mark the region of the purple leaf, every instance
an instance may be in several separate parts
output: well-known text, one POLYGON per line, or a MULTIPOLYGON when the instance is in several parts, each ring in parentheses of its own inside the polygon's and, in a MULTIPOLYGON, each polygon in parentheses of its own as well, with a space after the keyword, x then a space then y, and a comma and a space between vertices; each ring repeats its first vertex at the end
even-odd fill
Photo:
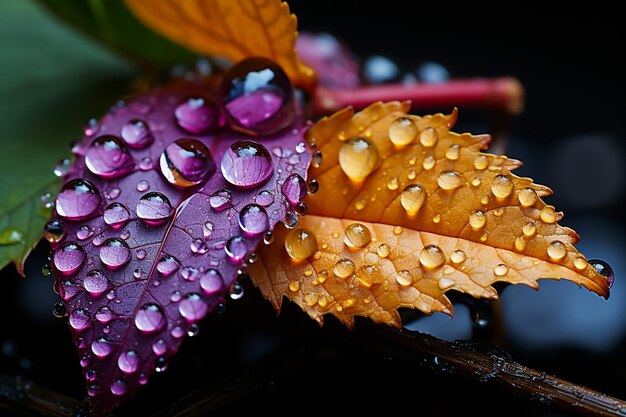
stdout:
POLYGON ((90 124, 83 139, 74 148, 76 161, 67 174, 56 204, 54 220, 61 222, 62 239, 54 243, 53 267, 57 289, 67 309, 70 325, 87 382, 89 396, 96 415, 106 414, 144 385, 154 371, 164 370, 168 360, 178 349, 185 335, 194 333, 195 324, 218 306, 240 271, 245 273, 245 262, 263 238, 279 221, 294 219, 294 198, 303 197, 291 186, 283 187, 287 178, 296 174, 304 179, 311 157, 303 138, 304 124, 293 108, 284 110, 293 114, 290 125, 274 134, 254 137, 225 127, 218 79, 200 80, 178 81, 115 107, 96 125, 90 124))

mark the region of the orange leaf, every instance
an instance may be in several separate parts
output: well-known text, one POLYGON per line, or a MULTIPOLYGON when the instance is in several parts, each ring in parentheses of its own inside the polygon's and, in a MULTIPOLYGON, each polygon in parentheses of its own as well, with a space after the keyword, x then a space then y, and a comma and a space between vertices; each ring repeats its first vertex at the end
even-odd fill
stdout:
POLYGON ((274 60, 284 69, 294 84, 304 87, 311 86, 315 78, 314 71, 300 62, 296 54, 295 45, 297 37, 297 20, 295 15, 291 14, 287 3, 276 0, 125 0, 129 8, 148 26, 172 40, 198 53, 225 57, 235 62, 254 56, 261 56, 274 60))
POLYGON ((258 261, 250 266, 252 280, 278 310, 283 296, 295 302, 321 324, 323 314, 331 313, 351 327, 354 316, 365 316, 379 322, 400 326, 398 307, 416 308, 425 313, 436 311, 452 314, 452 305, 445 295, 446 291, 453 290, 484 298, 498 298, 492 283, 500 281, 538 288, 537 279, 545 278, 570 280, 605 297, 609 296, 608 279, 597 272, 573 246, 579 239, 574 231, 556 224, 564 216, 540 198, 551 194, 551 189, 510 173, 522 164, 518 161, 480 152, 489 143, 490 137, 450 132, 458 113, 420 117, 406 114, 410 103, 375 103, 358 114, 346 109, 320 121, 308 131, 307 139, 321 151, 323 163, 309 173, 320 182, 320 191, 308 199, 309 212, 292 232, 277 227, 274 244, 260 249, 258 261))

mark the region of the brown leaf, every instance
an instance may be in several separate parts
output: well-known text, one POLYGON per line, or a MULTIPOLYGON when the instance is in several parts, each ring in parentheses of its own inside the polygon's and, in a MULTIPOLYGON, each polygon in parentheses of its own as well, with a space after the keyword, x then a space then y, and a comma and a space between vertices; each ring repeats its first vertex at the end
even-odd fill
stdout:
POLYGON ((287 3, 277 0, 125 0, 129 8, 148 26, 172 40, 198 53, 225 57, 236 62, 248 57, 261 56, 274 60, 284 69, 294 84, 307 88, 314 82, 315 74, 313 70, 300 62, 296 54, 295 45, 297 37, 297 20, 295 15, 291 14, 287 3))
POLYGON ((598 273, 573 246, 579 239, 575 232, 556 223, 564 216, 540 198, 551 194, 551 189, 510 173, 522 164, 518 161, 480 152, 489 143, 490 137, 450 132, 458 113, 420 117, 406 114, 410 103, 375 103, 358 114, 346 109, 320 121, 309 130, 307 137, 321 152, 324 162, 317 168, 311 168, 310 175, 319 181, 321 191, 307 199, 309 215, 302 218, 294 231, 276 229, 274 243, 259 250, 259 260, 250 267, 251 278, 278 310, 283 295, 299 304, 310 316, 321 323, 323 314, 330 313, 352 326, 354 316, 366 316, 378 322, 401 326, 397 308, 410 307, 429 313, 437 311, 452 314, 452 305, 444 293, 451 289, 484 298, 498 298, 492 283, 500 281, 538 288, 537 279, 545 278, 570 280, 605 297, 609 296, 608 280, 598 273), (286 244, 299 259, 294 259, 284 250, 286 244))

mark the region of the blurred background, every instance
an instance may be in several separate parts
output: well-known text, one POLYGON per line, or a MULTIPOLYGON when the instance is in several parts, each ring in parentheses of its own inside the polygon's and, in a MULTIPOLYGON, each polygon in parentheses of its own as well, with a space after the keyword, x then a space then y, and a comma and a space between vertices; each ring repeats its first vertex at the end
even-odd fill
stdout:
MULTIPOLYGON (((525 163, 516 173, 551 187, 556 193, 547 200, 566 214, 561 224, 574 228, 583 238, 577 246, 589 259, 600 258, 612 265, 616 278, 608 302, 568 282, 543 281, 538 292, 525 287, 506 287, 487 327, 476 326, 476 306, 458 303, 454 320, 442 315, 414 318, 406 326, 448 340, 463 339, 495 342, 523 364, 626 400, 626 246, 624 219, 626 180, 624 27, 617 11, 599 4, 570 5, 555 12, 511 2, 495 10, 482 9, 472 2, 459 7, 441 2, 382 2, 376 7, 366 7, 364 2, 319 0, 290 2, 301 30, 330 33, 348 45, 362 63, 366 79, 377 82, 440 82, 450 78, 514 76, 520 80, 527 93, 525 111, 510 122, 506 154, 525 163)), ((563 415, 560 411, 510 393, 493 384, 476 382, 428 368, 409 370, 390 358, 371 354, 356 344, 334 345, 325 335, 340 328, 333 318, 321 330, 294 306, 287 306, 275 326, 259 328, 246 315, 272 322, 274 312, 248 284, 244 299, 230 302, 225 312, 206 321, 199 336, 186 342, 164 375, 158 375, 120 415, 150 415, 198 387, 206 386, 209 393, 235 380, 242 384, 236 402, 216 411, 225 414, 232 408, 280 413, 310 410, 358 413, 368 411, 372 401, 385 403, 390 413, 422 411, 429 415, 501 414, 500 399, 510 415, 563 415), (303 329, 298 336, 281 331, 280 326, 303 329), (339 409, 330 407, 333 401, 339 402, 339 409)), ((0 168, 0 199, 9 200, 15 187, 33 187, 52 172, 54 161, 68 155, 67 143, 80 137, 86 119, 104 114, 111 104, 143 84, 139 67, 57 19, 35 1, 0 2, 0 168)), ((19 277, 12 265, 0 271, 4 297, 0 319, 0 375, 21 375, 43 386, 80 400, 85 397, 82 378, 65 320, 54 319, 50 309, 57 300, 51 279, 40 274, 48 249, 42 243, 26 263, 26 280, 19 277)), ((490 111, 461 109, 457 130, 491 134, 494 116, 490 111)), ((185 62, 190 57, 173 46, 160 63, 185 62)), ((95 20, 102 33, 118 22, 112 18, 95 20)), ((125 43, 127 38, 112 35, 107 44, 125 43)), ((83 21, 83 30, 94 30, 96 23, 83 21)), ((84 2, 85 8, 101 2, 84 2)))

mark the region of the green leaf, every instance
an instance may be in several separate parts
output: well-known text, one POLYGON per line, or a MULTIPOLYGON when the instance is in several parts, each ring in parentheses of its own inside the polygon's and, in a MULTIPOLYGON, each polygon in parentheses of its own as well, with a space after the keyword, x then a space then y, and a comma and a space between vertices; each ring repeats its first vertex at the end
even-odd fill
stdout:
POLYGON ((183 63, 192 63, 196 55, 149 29, 136 19, 121 0, 39 0, 40 3, 50 9, 53 13, 85 34, 104 44, 110 48, 143 66, 160 67, 183 63))
POLYGON ((0 2, 0 48, 4 57, 0 70, 0 269, 13 261, 21 273, 24 258, 39 240, 43 226, 49 214, 41 207, 40 196, 45 192, 53 192, 58 189, 58 180, 52 173, 56 161, 69 155, 68 143, 82 136, 82 127, 87 119, 95 114, 103 114, 123 93, 130 91, 130 82, 135 74, 130 65, 114 55, 63 26, 32 1, 0 2))

